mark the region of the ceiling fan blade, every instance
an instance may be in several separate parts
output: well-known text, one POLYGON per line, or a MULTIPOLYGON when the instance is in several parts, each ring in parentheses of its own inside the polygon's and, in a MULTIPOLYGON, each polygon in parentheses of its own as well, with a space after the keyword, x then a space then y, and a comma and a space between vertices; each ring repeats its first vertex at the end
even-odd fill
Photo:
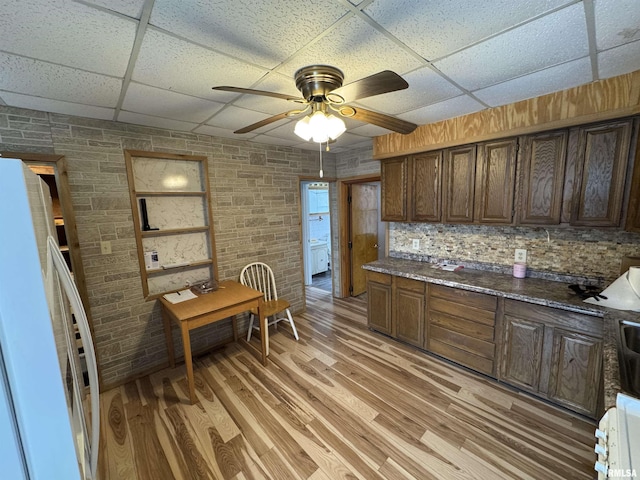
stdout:
POLYGON ((226 86, 218 86, 216 87, 212 87, 213 90, 218 90, 244 94, 251 94, 256 95, 267 96, 300 103, 306 103, 306 100, 300 97, 296 97, 279 93, 259 90, 236 87, 226 86))
POLYGON ((381 94, 406 89, 409 85, 404 79, 394 72, 386 70, 353 82, 331 91, 326 97, 331 100, 332 96, 337 95, 343 98, 345 102, 335 102, 338 103, 348 103, 357 100, 381 94))
POLYGON ((301 110, 293 110, 285 112, 279 114, 265 119, 245 127, 238 130, 234 131, 235 134, 241 134, 250 132, 257 129, 288 117, 293 117, 305 112, 310 108, 308 107, 301 110))
POLYGON ((338 109, 338 111, 342 116, 355 119, 364 122, 372 124, 403 134, 407 134, 413 132, 417 127, 417 125, 391 116, 379 113, 361 108, 357 108, 349 106, 345 106, 338 109))

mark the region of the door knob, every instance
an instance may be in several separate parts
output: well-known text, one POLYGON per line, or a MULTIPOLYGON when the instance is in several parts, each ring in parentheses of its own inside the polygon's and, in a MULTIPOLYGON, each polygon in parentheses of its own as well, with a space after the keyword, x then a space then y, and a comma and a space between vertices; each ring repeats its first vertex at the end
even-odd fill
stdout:
POLYGON ((378 244, 377 243, 373 245, 373 248, 378 248, 378 244))

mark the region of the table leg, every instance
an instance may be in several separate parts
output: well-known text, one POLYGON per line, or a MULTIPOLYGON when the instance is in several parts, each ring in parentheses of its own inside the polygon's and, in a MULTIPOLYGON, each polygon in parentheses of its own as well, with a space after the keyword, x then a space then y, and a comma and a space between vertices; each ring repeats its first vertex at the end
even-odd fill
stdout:
POLYGON ((166 342, 168 358, 170 367, 173 368, 175 367, 175 357, 173 341, 171 330, 171 320, 168 313, 163 306, 162 309, 162 313, 166 342))
POLYGON ((189 393, 191 404, 196 404, 196 399, 194 381, 193 364, 191 348, 190 341, 190 336, 188 327, 185 322, 182 322, 181 327, 182 337, 183 341, 184 355, 186 369, 188 382, 189 393))
POLYGON ((234 342, 237 342, 238 340, 237 322, 237 318, 236 315, 233 315, 232 318, 232 322, 233 334, 234 342))
POLYGON ((263 365, 267 366, 267 357, 269 354, 269 338, 268 325, 267 320, 264 314, 263 299, 261 298, 258 305, 258 314, 260 326, 262 349, 262 361, 263 365))

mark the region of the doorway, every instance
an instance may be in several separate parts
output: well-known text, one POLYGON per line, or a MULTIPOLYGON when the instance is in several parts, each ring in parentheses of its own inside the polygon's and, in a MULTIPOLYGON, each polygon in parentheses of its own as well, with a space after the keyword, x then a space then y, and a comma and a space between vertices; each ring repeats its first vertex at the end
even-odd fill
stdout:
POLYGON ((315 181, 301 181, 303 251, 305 286, 312 286, 329 292, 333 291, 331 256, 332 248, 329 182, 315 181))
POLYGON ((380 175, 374 175, 341 180, 338 185, 339 236, 340 262, 340 271, 339 288, 335 285, 336 296, 340 297, 357 296, 363 294, 366 290, 365 272, 360 268, 365 264, 385 256, 387 250, 386 243, 386 224, 380 220, 380 175))

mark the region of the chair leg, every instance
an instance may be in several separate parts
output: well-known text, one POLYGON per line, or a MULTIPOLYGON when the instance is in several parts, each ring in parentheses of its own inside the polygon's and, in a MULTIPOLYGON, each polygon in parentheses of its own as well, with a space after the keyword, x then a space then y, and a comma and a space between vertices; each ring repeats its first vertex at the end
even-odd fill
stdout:
POLYGON ((290 312, 289 309, 286 309, 286 311, 290 325, 292 329, 294 336, 296 340, 299 340, 299 337, 293 320, 290 312))
POLYGON ((250 321, 248 330, 247 334, 247 338, 246 341, 249 342, 251 338, 254 322, 254 318, 255 318, 253 314, 250 314, 250 321))

